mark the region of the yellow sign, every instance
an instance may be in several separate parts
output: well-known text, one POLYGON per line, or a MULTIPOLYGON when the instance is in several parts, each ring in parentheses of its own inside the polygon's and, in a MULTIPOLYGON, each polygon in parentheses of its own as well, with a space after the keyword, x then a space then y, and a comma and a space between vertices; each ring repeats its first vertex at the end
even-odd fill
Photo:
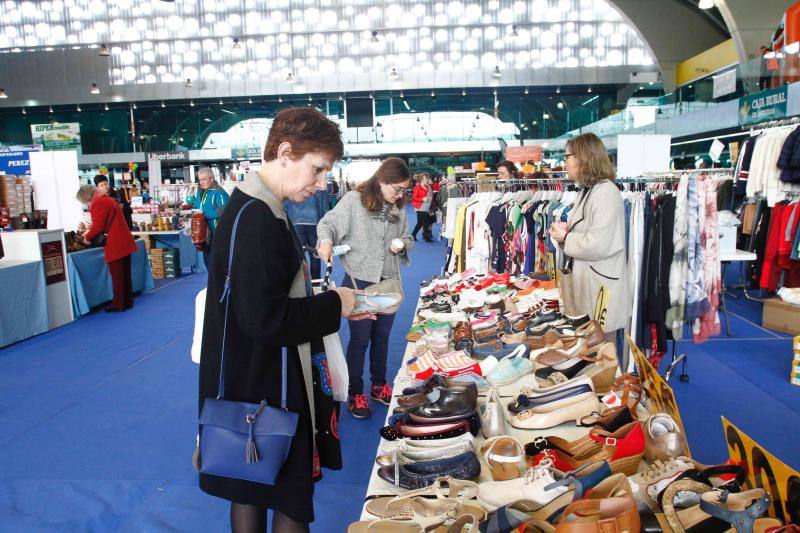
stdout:
POLYGON ((682 422, 676 400, 672 389, 653 367, 629 335, 625 335, 637 368, 637 371, 642 383, 643 391, 643 397, 642 402, 651 414, 662 413, 669 414, 679 426, 684 440, 684 456, 691 457, 685 431, 682 422))
POLYGON ((603 285, 601 285, 596 301, 593 318, 602 326, 604 326, 607 314, 607 310, 610 297, 610 291, 603 285))
POLYGON ((763 488, 770 494, 771 504, 768 514, 784 522, 800 522, 800 508, 798 508, 797 498, 800 493, 800 474, 773 456, 741 430, 723 416, 722 423, 731 461, 742 465, 747 473, 746 485, 747 489, 758 488, 763 488), (789 502, 790 496, 793 501, 789 502))
POLYGON ((676 72, 676 86, 682 86, 721 70, 732 65, 738 64, 739 59, 733 39, 729 39, 683 62, 678 64, 676 72))

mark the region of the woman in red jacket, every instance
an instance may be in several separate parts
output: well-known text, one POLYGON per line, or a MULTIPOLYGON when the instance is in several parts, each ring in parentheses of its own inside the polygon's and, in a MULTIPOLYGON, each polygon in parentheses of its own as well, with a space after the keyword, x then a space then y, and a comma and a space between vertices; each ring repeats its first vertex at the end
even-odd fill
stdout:
POLYGON ((412 237, 416 242, 418 230, 423 229, 423 237, 426 242, 433 242, 431 227, 430 211, 433 198, 433 190, 431 186, 429 177, 426 173, 416 174, 417 184, 414 186, 412 194, 412 203, 417 215, 417 222, 412 232, 412 237))
POLYGON ((87 244, 102 234, 106 235, 106 240, 104 254, 111 278, 113 289, 113 299, 111 304, 105 311, 110 312, 123 311, 133 307, 133 292, 131 276, 131 256, 137 249, 134 239, 127 225, 120 205, 107 195, 107 190, 103 192, 90 185, 82 185, 75 197, 82 203, 88 205, 92 220, 91 228, 82 236, 87 244))

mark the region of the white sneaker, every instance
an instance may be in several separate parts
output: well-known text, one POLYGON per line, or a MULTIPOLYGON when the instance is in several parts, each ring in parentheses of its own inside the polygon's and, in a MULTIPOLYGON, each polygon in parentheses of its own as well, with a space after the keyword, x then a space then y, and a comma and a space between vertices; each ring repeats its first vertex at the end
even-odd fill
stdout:
POLYGON ((654 511, 661 512, 657 500, 658 494, 684 472, 696 466, 690 458, 682 456, 670 460, 666 462, 656 461, 646 470, 628 478, 632 492, 632 496, 639 506, 644 506, 654 511))
POLYGON ((552 468, 552 461, 546 459, 536 467, 531 467, 523 477, 506 481, 486 482, 479 485, 478 501, 490 512, 519 500, 528 500, 533 501, 542 506, 547 504, 569 490, 567 486, 561 486, 548 490, 544 490, 547 486, 565 477, 564 473, 552 468))

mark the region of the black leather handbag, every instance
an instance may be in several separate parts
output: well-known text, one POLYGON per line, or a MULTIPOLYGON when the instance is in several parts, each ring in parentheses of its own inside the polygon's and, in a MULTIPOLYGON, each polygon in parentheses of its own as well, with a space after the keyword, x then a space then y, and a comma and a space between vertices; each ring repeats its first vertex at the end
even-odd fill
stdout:
POLYGON ((235 402, 224 399, 225 349, 231 286, 230 274, 234 255, 235 238, 241 213, 255 200, 250 200, 241 208, 234 221, 229 252, 228 273, 220 302, 225 301, 225 317, 221 353, 220 374, 217 399, 207 398, 204 403, 199 422, 200 427, 199 442, 199 461, 201 473, 273 485, 276 478, 287 458, 297 426, 298 414, 287 410, 286 406, 287 372, 287 347, 282 347, 281 407, 277 408, 268 406, 265 399, 259 403, 235 402))

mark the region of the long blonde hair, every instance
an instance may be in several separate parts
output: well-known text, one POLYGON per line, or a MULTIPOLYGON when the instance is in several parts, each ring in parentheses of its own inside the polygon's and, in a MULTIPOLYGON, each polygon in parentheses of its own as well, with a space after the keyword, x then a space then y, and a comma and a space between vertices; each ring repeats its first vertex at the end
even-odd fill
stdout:
POLYGON ((590 187, 604 180, 614 181, 616 175, 616 171, 609 157, 606 147, 600 138, 590 132, 573 138, 567 141, 565 150, 571 153, 578 163, 578 174, 575 181, 586 187, 590 187))

